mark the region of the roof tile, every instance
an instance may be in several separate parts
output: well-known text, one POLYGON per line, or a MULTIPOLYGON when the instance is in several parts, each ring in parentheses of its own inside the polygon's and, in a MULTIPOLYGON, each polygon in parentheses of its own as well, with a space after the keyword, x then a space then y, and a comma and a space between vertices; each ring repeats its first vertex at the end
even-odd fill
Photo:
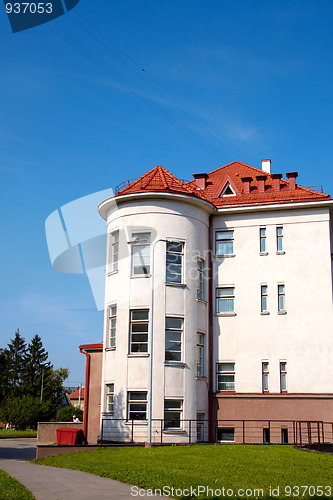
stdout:
POLYGON ((277 174, 270 174, 251 166, 238 161, 234 161, 207 174, 206 189, 197 189, 195 180, 187 182, 182 181, 173 175, 161 166, 157 166, 118 192, 116 196, 134 193, 158 191, 180 193, 198 197, 210 202, 217 207, 244 205, 310 201, 330 199, 329 195, 317 192, 303 187, 297 184, 295 189, 290 189, 290 182, 282 178, 278 181, 277 174), (236 195, 222 196, 222 191, 228 181, 236 195), (252 178, 249 193, 245 193, 242 178, 252 178), (264 191, 260 193, 257 176, 266 176, 264 191), (275 190, 273 186, 277 181, 280 186, 280 190, 275 190))

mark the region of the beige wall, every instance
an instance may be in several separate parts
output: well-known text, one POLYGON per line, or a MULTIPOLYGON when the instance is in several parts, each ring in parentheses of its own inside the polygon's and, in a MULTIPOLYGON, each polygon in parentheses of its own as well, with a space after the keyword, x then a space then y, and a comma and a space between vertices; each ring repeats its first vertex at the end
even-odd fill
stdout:
POLYGON ((83 423, 81 422, 76 423, 72 422, 38 422, 37 433, 37 444, 57 444, 57 429, 63 427, 77 429, 83 429, 83 423))

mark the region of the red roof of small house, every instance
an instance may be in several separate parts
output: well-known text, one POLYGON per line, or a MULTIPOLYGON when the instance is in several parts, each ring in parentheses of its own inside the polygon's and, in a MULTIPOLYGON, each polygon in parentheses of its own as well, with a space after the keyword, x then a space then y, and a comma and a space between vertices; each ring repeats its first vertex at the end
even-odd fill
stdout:
MULTIPOLYGON (((71 400, 79 400, 79 394, 80 396, 79 390, 79 386, 74 392, 68 395, 71 400)), ((85 399, 84 398, 85 393, 85 389, 83 386, 81 389, 81 400, 85 399)))
POLYGON ((296 183, 295 188, 292 188, 292 183, 278 174, 270 174, 260 169, 235 161, 206 174, 205 185, 204 189, 198 189, 196 180, 186 182, 179 179, 160 166, 154 168, 138 179, 130 183, 125 187, 117 192, 116 196, 144 192, 172 192, 185 194, 198 197, 210 202, 218 208, 228 206, 272 204, 294 202, 329 200, 330 196, 301 186, 296 183), (225 187, 227 191, 224 195, 225 187))

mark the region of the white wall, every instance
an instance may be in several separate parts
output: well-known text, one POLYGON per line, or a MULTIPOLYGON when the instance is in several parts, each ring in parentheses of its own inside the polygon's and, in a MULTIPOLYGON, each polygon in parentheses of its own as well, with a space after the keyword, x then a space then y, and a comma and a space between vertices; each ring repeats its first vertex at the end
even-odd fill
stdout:
POLYGON ((214 259, 214 286, 231 285, 235 287, 235 317, 214 317, 215 361, 234 361, 236 365, 236 392, 262 392, 261 364, 263 360, 270 362, 270 392, 280 392, 279 360, 287 360, 287 388, 290 393, 333 393, 333 374, 332 353, 333 343, 332 282, 329 211, 325 209, 241 214, 232 216, 221 215, 214 218, 214 230, 226 228, 234 230, 234 258, 214 259), (277 286, 279 282, 285 284, 286 315, 279 315, 277 311, 277 286), (260 315, 260 284, 268 284, 268 305, 269 315, 260 315), (262 256, 259 252, 259 226, 266 226, 268 255, 262 256), (283 225, 283 241, 284 255, 276 255, 276 225, 283 225))

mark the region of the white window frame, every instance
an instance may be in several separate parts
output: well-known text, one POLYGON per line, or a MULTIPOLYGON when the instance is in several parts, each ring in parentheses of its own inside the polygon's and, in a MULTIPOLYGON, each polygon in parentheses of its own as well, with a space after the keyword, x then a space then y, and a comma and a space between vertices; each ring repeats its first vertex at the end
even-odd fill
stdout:
POLYGON ((164 399, 164 430, 182 430, 183 426, 182 416, 183 416, 183 399, 164 399), (171 415, 172 413, 179 414, 179 418, 171 420, 165 417, 168 415, 171 415), (169 425, 168 422, 179 422, 179 425, 169 425))
POLYGON ((216 314, 234 314, 235 310, 235 287, 231 286, 219 286, 217 287, 216 288, 216 314), (224 305, 224 307, 228 306, 228 302, 226 301, 230 301, 229 303, 231 307, 232 308, 224 311, 220 311, 220 305, 224 305), (219 294, 218 290, 224 290, 226 294, 222 295, 217 295, 219 294))
POLYGON ((140 391, 137 390, 133 391, 128 391, 127 396, 127 420, 146 421, 147 419, 148 400, 147 395, 148 395, 147 391, 140 391), (140 415, 140 418, 135 418, 135 415, 140 415))
POLYGON ((267 361, 262 361, 262 392, 264 393, 268 393, 269 391, 269 362, 267 361))
POLYGON ((183 346, 184 324, 184 319, 180 317, 167 316, 165 319, 165 360, 167 363, 182 362, 183 356, 183 346), (170 326, 170 323, 174 320, 180 322, 180 326, 170 326), (170 347, 166 347, 170 345, 175 347, 172 350, 170 347), (169 325, 167 324, 169 320, 169 325))
POLYGON ((114 383, 110 383, 112 382, 106 384, 106 412, 109 414, 113 415, 114 411, 114 383))
POLYGON ((216 365, 216 376, 217 374, 216 383, 216 392, 235 392, 235 362, 218 362, 216 365), (222 380, 226 377, 230 377, 230 380, 222 380), (225 384, 226 388, 221 388, 222 384, 225 384))
POLYGON ((116 334, 117 312, 117 304, 113 304, 108 307, 108 347, 115 348, 116 346, 116 334))
POLYGON ((184 283, 184 247, 185 245, 183 241, 175 241, 170 239, 166 241, 166 284, 172 284, 179 285, 184 283), (176 269, 179 272, 175 272, 176 269))
POLYGON ((281 225, 277 226, 276 227, 276 239, 277 251, 278 253, 282 253, 284 251, 283 246, 283 235, 284 237, 283 230, 283 226, 281 225))
POLYGON ((150 250, 151 246, 151 233, 147 232, 140 233, 132 233, 131 258, 131 276, 150 276, 151 262, 150 250), (137 261, 139 261, 139 265, 138 266, 137 261))
POLYGON ((202 378, 206 377, 205 376, 205 334, 198 331, 197 336, 197 377, 202 378))
POLYGON ((234 255, 234 230, 230 229, 226 230, 224 230, 216 231, 215 236, 215 253, 218 257, 230 255, 234 255), (224 246, 226 251, 220 253, 219 246, 218 242, 226 242, 224 244, 222 243, 221 246, 224 246), (231 244, 231 249, 227 248, 227 246, 228 242, 230 246, 231 244), (222 236, 218 236, 220 235, 224 235, 224 237, 222 236))
POLYGON ((203 259, 199 258, 197 260, 197 300, 201 300, 204 301, 205 299, 205 292, 204 287, 205 279, 204 281, 205 273, 205 262, 203 259))
POLYGON ((111 244, 110 252, 110 256, 111 272, 115 272, 118 271, 119 251, 119 230, 115 230, 117 231, 113 231, 110 235, 110 246, 111 244))
POLYGON ((259 230, 259 235, 260 253, 262 254, 266 254, 267 252, 267 248, 266 231, 266 227, 260 227, 259 230))
POLYGON ((285 284, 281 283, 278 283, 278 289, 277 287, 278 297, 278 312, 282 312, 282 313, 286 311, 285 302, 285 284))
POLYGON ((130 353, 134 355, 148 354, 148 345, 149 323, 149 309, 143 309, 131 309, 130 312, 130 353), (139 319, 133 319, 136 313, 142 313, 146 312, 147 318, 139 319), (132 328, 136 325, 146 325, 145 329, 142 327, 136 328, 132 328), (145 347, 143 349, 140 347, 138 350, 133 349, 136 345, 145 347), (145 337, 145 340, 137 340, 140 336, 145 337), (134 331, 137 329, 139 331, 134 331))
POLYGON ((260 288, 261 295, 260 300, 261 298, 261 313, 267 313, 268 311, 268 288, 267 284, 262 284, 260 288))
POLYGON ((287 391, 287 362, 285 361, 280 361, 279 365, 280 367, 280 392, 282 393, 286 393, 287 391))

